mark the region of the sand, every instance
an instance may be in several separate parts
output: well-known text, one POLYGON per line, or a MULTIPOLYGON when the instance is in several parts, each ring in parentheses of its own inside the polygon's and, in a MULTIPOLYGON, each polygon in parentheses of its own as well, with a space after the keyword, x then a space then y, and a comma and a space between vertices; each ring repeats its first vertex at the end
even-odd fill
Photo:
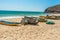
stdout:
MULTIPOLYGON (((25 26, 20 24, 19 26, 13 26, 1 25, 0 23, 0 40, 60 40, 60 20, 52 20, 56 23, 53 25, 47 25, 46 23, 42 22, 38 23, 38 25, 25 25, 25 26)), ((21 20, 21 18, 12 18, 10 19, 3 19, 3 20, 16 22, 20 22, 21 20)), ((1 19, 0 18, 0 20, 1 20, 1 19)))

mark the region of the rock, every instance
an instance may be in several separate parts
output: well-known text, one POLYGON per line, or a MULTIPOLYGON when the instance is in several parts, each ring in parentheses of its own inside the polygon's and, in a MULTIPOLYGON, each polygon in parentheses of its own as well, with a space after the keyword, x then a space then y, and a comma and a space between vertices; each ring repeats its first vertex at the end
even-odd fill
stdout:
POLYGON ((47 20, 46 23, 47 24, 54 24, 56 23, 51 20, 47 20))
POLYGON ((47 13, 60 13, 60 5, 54 5, 56 6, 49 7, 43 12, 47 13))
POLYGON ((21 20, 21 24, 25 24, 23 25, 30 24, 36 24, 34 25, 38 24, 38 19, 35 17, 26 17, 26 16, 21 20))

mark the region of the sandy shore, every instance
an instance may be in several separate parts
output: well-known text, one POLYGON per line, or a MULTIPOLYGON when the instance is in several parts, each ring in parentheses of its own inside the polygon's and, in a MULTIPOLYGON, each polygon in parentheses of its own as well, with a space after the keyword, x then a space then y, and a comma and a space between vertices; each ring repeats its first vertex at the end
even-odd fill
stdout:
MULTIPOLYGON (((57 24, 51 25, 47 25, 47 24, 43 22, 44 23, 41 22, 37 24, 39 25, 24 25, 26 26, 22 25, 16 26, 12 26, 0 25, 0 40, 60 40, 60 20, 52 20, 57 24)), ((12 18, 10 19, 3 19, 3 20, 16 22, 20 22, 21 20, 21 18, 12 18)), ((0 18, 0 20, 1 20, 1 19, 0 18)))
POLYGON ((60 16, 60 13, 48 13, 48 15, 51 15, 60 16))

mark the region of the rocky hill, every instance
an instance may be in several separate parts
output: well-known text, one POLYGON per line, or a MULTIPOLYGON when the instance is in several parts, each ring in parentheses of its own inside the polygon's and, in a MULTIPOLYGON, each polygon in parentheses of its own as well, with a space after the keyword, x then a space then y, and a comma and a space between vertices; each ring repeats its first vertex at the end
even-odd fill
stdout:
POLYGON ((60 5, 54 5, 56 6, 49 7, 43 12, 47 13, 60 13, 60 5))

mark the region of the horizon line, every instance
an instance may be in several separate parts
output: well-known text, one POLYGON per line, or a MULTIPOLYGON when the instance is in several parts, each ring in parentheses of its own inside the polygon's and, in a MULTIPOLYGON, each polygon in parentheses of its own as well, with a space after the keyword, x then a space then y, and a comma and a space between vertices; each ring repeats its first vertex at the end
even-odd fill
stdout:
MULTIPOLYGON (((25 10, 0 10, 1 11, 25 11, 25 10)), ((45 12, 43 11, 35 11, 33 10, 34 11, 29 10, 31 11, 26 10, 26 11, 30 12, 45 12)))

